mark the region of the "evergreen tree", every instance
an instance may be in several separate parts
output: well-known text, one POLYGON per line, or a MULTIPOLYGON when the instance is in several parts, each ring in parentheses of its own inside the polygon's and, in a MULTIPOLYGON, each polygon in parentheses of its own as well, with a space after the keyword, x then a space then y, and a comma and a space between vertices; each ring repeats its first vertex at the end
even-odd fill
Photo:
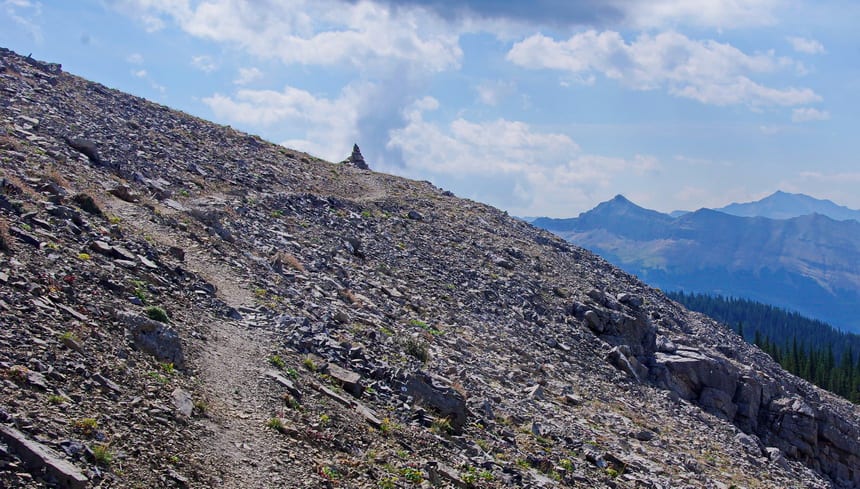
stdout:
POLYGON ((692 309, 710 316, 726 324, 736 324, 738 335, 747 342, 746 333, 752 326, 754 333, 752 342, 790 372, 852 401, 860 403, 860 356, 853 352, 860 352, 860 335, 842 332, 823 322, 806 318, 796 313, 744 299, 707 296, 703 294, 688 294, 678 292, 667 294, 673 299, 692 309))

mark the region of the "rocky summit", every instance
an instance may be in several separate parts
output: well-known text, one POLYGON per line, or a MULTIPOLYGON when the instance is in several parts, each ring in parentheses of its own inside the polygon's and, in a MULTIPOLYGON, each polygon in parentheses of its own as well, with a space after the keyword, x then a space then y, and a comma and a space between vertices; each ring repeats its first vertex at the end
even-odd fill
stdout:
POLYGON ((0 487, 390 488, 427 487, 800 488, 860 488, 860 414, 857 407, 783 371, 772 359, 711 319, 690 312, 596 256, 491 207, 457 197, 430 184, 323 161, 66 74, 59 65, 0 51, 0 383, 0 487))

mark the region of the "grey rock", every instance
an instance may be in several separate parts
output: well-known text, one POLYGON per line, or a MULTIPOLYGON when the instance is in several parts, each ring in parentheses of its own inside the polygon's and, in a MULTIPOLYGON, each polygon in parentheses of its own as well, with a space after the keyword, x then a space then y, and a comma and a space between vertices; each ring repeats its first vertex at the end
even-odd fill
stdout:
POLYGON ((357 373, 339 366, 333 363, 327 363, 329 364, 322 370, 342 386, 345 391, 356 397, 360 397, 364 391, 364 387, 361 383, 361 375, 357 373))
POLYGON ((16 453, 27 466, 37 470, 44 470, 56 480, 61 488, 76 489, 83 489, 87 487, 89 480, 75 466, 60 458, 58 454, 51 449, 26 437, 22 432, 10 427, 0 425, 0 436, 9 446, 12 451, 16 453))
POLYGON ((178 333, 168 325, 148 318, 136 313, 125 311, 116 312, 116 318, 127 327, 137 348, 154 356, 160 361, 173 363, 176 368, 182 369, 185 365, 184 351, 178 333))
POLYGON ((184 416, 189 417, 193 414, 194 405, 191 394, 188 392, 180 388, 175 388, 171 395, 175 408, 184 416))
POLYGON ((439 376, 423 371, 419 371, 410 376, 405 385, 405 393, 426 406, 431 408, 450 419, 452 428, 456 434, 461 433, 467 421, 468 411, 464 397, 452 387, 450 381, 439 376))

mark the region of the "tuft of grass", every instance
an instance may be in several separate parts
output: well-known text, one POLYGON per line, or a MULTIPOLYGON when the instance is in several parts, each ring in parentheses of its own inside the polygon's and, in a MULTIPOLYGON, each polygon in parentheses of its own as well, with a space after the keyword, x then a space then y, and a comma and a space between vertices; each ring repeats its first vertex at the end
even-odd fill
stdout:
POLYGON ((451 420, 446 417, 437 417, 432 421, 431 426, 431 431, 440 434, 449 434, 453 432, 453 428, 451 424, 451 420))
POLYGON ((282 432, 285 426, 283 420, 279 417, 272 417, 266 422, 266 426, 277 431, 282 432))
POLYGON ((169 322, 169 318, 167 314, 163 308, 156 306, 150 306, 146 308, 145 312, 148 317, 153 320, 165 323, 169 322))
POLYGON ((396 430, 397 426, 394 422, 392 422, 390 418, 386 417, 381 421, 379 429, 382 434, 386 436, 390 435, 396 430))
POLYGON ((80 418, 72 421, 72 426, 74 430, 78 432, 87 437, 91 436, 95 433, 98 428, 98 421, 94 418, 89 417, 87 418, 80 418))
POLYGON ((206 415, 209 409, 209 404, 204 400, 200 400, 198 399, 193 402, 194 409, 200 413, 200 415, 206 415))
POLYGON ((80 341, 78 337, 74 333, 70 331, 67 331, 59 335, 58 339, 62 342, 68 341, 72 341, 76 342, 80 341))
POLYGON ((310 356, 308 356, 303 359, 303 366, 308 370, 312 372, 314 372, 317 370, 317 366, 314 361, 310 356))
POLYGON ((423 475, 421 470, 411 467, 404 467, 400 469, 400 475, 406 480, 414 484, 419 484, 423 482, 423 475))
POLYGON ((430 358, 429 348, 427 344, 415 338, 407 338, 404 344, 404 351, 408 354, 420 360, 424 363, 429 362, 430 358))
POLYGON ((77 258, 82 261, 88 261, 92 259, 91 255, 87 253, 83 252, 82 252, 77 255, 77 258))
POLYGON ((175 374, 176 370, 175 365, 171 362, 166 362, 164 363, 160 363, 160 369, 166 374, 171 375, 175 374))
POLYGON ((425 322, 417 319, 413 319, 409 321, 409 325, 414 327, 418 327, 429 333, 433 336, 439 336, 445 334, 441 330, 429 325, 425 322))
POLYGON ((282 370, 286 367, 286 364, 284 360, 278 355, 277 354, 273 354, 268 359, 270 364, 282 370))
POLYGON ((148 298, 146 290, 146 282, 139 280, 131 280, 130 282, 134 288, 133 295, 140 300, 144 304, 147 302, 148 298))
POLYGON ((91 452, 92 450, 94 460, 99 464, 105 466, 109 466, 113 459, 113 454, 109 448, 109 445, 104 443, 97 443, 91 447, 91 452))
POLYGON ((396 484, 396 478, 390 477, 380 479, 377 483, 377 487, 380 489, 396 489, 397 485, 396 484))
POLYGON ((54 405, 60 405, 65 404, 68 400, 67 398, 61 395, 50 395, 47 399, 48 403, 54 405))

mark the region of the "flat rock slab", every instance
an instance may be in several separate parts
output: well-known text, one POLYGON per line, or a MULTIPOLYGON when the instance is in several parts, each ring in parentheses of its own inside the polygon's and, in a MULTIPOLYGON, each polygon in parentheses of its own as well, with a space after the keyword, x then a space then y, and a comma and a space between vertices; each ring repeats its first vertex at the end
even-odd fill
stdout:
POLYGON ((364 390, 364 388, 360 382, 361 378, 360 374, 344 368, 332 363, 329 363, 326 368, 326 372, 333 379, 340 383, 344 390, 356 397, 360 397, 364 390))
POLYGON ((48 475, 56 480, 59 488, 82 489, 86 488, 88 480, 79 469, 67 461, 59 457, 57 453, 45 446, 27 438, 24 434, 13 428, 6 426, 0 426, 0 435, 8 445, 10 449, 18 455, 26 466, 32 469, 39 470, 45 469, 48 475))

